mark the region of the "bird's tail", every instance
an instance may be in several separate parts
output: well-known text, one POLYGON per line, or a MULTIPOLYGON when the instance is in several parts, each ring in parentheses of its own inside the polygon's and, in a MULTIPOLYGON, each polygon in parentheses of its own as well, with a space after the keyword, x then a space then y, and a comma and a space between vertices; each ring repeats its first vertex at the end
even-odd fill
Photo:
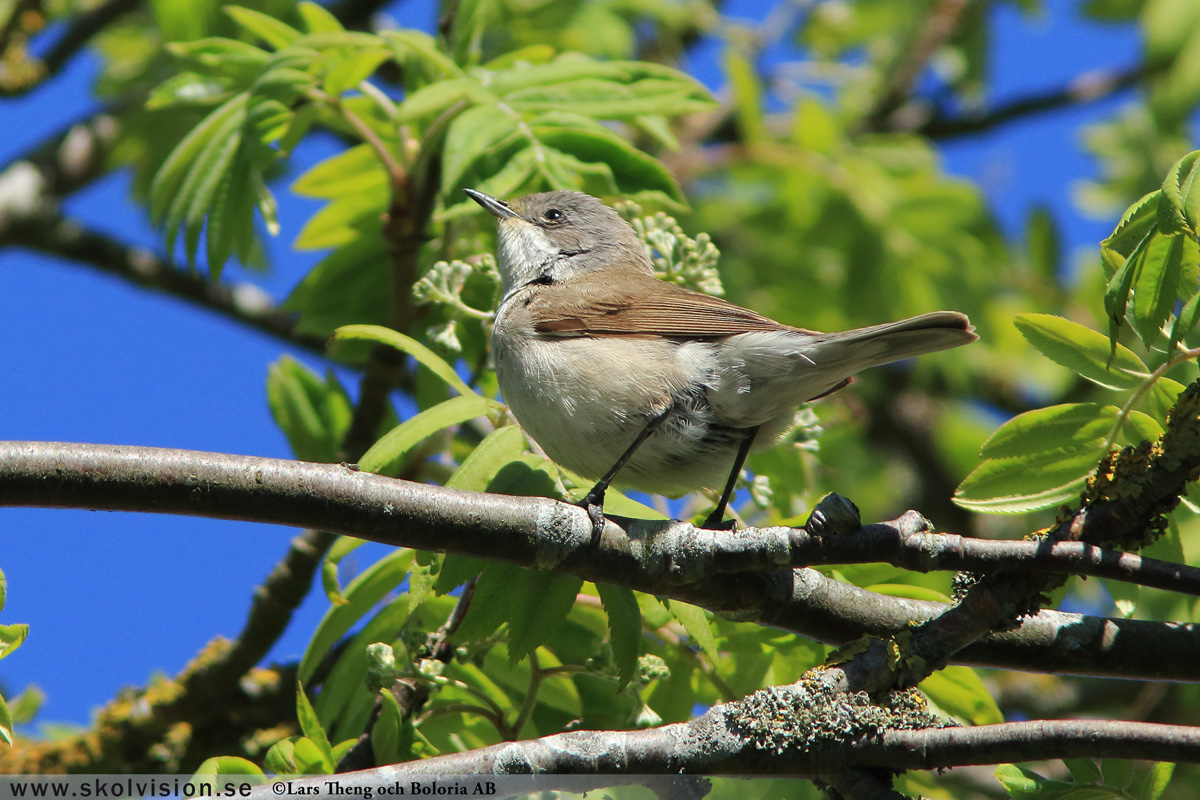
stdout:
POLYGON ((839 332, 819 334, 811 357, 819 363, 834 363, 844 361, 853 368, 848 374, 889 363, 967 344, 978 338, 967 317, 959 312, 938 311, 899 321, 839 332))

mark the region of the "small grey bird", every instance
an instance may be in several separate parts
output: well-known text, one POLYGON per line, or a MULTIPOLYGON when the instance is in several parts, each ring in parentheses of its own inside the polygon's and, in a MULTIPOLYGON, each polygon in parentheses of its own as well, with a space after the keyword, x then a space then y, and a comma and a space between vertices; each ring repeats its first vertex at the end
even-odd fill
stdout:
POLYGON ((788 326, 728 302, 657 279, 641 238, 616 212, 592 196, 570 190, 531 194, 506 202, 468 188, 467 194, 497 218, 503 295, 496 314, 492 343, 501 393, 521 425, 553 460, 597 483, 579 504, 588 510, 596 540, 603 529, 603 496, 611 482, 669 496, 724 485, 724 492, 704 527, 720 527, 743 462, 751 449, 771 447, 792 425, 798 406, 845 386, 853 375, 866 368, 966 344, 977 338, 965 314, 943 311, 845 332, 824 333, 788 326))

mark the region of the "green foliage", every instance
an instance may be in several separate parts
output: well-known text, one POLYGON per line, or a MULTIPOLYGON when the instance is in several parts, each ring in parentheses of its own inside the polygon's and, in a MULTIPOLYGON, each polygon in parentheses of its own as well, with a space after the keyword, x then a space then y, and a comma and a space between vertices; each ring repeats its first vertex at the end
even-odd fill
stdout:
POLYGON ((1013 800, 1103 800, 1110 798, 1116 800, 1157 800, 1169 785, 1174 768, 1171 763, 1156 763, 1136 769, 1132 761, 1116 759, 1103 759, 1097 764, 1089 759, 1073 759, 1066 762, 1073 780, 1065 781, 1049 779, 1029 769, 1010 764, 1002 765, 995 770, 995 776, 1013 800))

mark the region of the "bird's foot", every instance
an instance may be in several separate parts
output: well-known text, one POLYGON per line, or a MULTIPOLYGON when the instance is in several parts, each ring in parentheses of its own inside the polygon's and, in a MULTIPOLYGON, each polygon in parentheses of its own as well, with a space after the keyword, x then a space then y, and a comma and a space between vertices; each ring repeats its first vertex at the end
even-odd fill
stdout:
POLYGON ((737 529, 738 523, 736 519, 723 520, 724 512, 722 508, 711 513, 700 527, 709 530, 715 530, 732 531, 737 529))
POLYGON ((593 547, 598 545, 602 536, 605 523, 605 517, 603 511, 603 507, 605 492, 603 488, 596 487, 575 504, 586 510, 591 524, 591 543, 593 547))

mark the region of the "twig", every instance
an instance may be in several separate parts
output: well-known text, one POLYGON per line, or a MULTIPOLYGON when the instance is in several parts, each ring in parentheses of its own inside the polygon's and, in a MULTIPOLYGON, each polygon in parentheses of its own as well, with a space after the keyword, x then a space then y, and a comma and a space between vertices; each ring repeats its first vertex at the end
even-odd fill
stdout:
POLYGON ((956 116, 937 115, 912 127, 915 132, 933 139, 943 140, 986 131, 1029 116, 1078 104, 1096 101, 1141 84, 1162 72, 1167 63, 1143 64, 1115 71, 1094 71, 1076 77, 1065 87, 1032 94, 997 106, 990 110, 956 116))
POLYGON ((864 120, 863 127, 867 130, 880 130, 888 127, 888 119, 905 104, 928 62, 936 52, 957 30, 961 16, 971 0, 938 0, 918 33, 912 40, 909 48, 889 71, 886 90, 864 120))

